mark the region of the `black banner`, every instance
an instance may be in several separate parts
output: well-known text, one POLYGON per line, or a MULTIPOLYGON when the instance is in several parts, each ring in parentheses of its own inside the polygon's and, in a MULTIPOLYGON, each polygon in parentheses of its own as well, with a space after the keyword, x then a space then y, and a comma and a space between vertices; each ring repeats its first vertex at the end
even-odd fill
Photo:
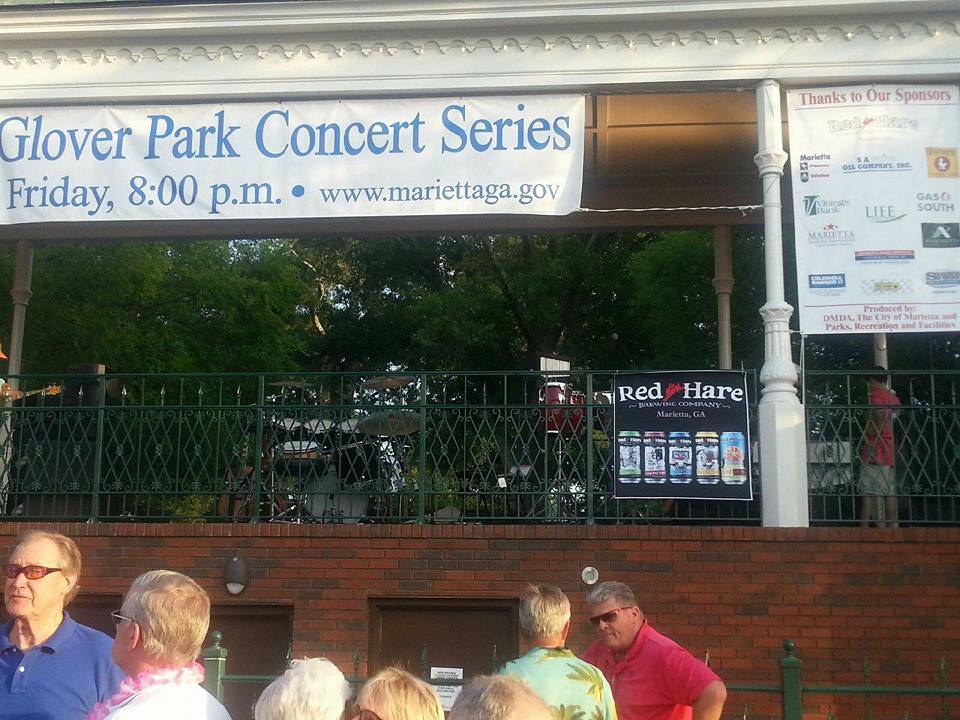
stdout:
POLYGON ((614 381, 614 421, 616 445, 615 497, 627 499, 670 498, 752 500, 748 406, 745 373, 728 371, 680 371, 617 375, 614 381))

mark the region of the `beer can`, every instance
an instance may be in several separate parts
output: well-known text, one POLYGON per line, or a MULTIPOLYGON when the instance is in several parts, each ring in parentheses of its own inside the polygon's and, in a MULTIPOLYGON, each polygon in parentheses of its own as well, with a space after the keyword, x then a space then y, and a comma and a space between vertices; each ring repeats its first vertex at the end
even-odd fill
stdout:
POLYGON ((720 480, 719 457, 719 438, 717 432, 704 431, 696 433, 695 438, 696 478, 699 484, 717 484, 720 480))
POLYGON ((658 484, 666 482, 667 476, 667 437, 665 432, 657 431, 646 431, 644 435, 644 482, 658 484))
POLYGON ((617 434, 618 448, 618 461, 617 474, 620 482, 628 484, 639 484, 642 480, 643 469, 642 442, 642 433, 633 431, 622 431, 617 434))
POLYGON ((737 485, 745 483, 747 477, 745 461, 746 455, 746 446, 744 434, 740 432, 723 432, 720 436, 720 447, 721 479, 724 484, 737 485))
POLYGON ((689 432, 670 432, 668 438, 668 448, 669 478, 671 483, 690 483, 693 476, 693 462, 694 458, 692 437, 689 432))

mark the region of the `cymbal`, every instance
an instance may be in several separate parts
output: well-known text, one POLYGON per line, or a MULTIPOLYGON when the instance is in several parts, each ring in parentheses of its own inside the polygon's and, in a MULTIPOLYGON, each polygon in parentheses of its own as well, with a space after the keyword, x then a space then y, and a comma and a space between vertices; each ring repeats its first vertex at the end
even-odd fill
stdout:
POLYGON ((420 416, 414 411, 384 411, 371 414, 361 419, 357 425, 358 429, 370 435, 381 436, 394 436, 407 435, 420 430, 420 416))
POLYGON ((372 378, 362 383, 361 387, 364 389, 398 389, 410 384, 416 380, 416 376, 402 375, 390 375, 388 376, 380 376, 372 378))

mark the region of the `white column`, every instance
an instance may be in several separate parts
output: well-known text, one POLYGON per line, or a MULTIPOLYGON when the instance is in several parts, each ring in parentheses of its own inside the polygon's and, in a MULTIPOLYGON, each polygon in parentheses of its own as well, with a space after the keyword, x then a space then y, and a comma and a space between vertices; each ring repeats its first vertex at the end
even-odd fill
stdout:
MULTIPOLYGON (((15 376, 21 372, 23 352, 23 340, 27 306, 32 295, 31 289, 33 262, 33 245, 29 240, 21 239, 17 244, 15 263, 15 271, 11 295, 13 302, 13 310, 10 347, 7 352, 9 359, 9 374, 15 376)), ((11 387, 17 388, 19 384, 19 380, 15 378, 10 380, 11 387)))
POLYGON ((732 369, 732 334, 731 323, 730 298, 734 284, 732 260, 731 226, 715 226, 714 231, 714 247, 715 275, 713 284, 717 298, 719 369, 732 369))
POLYGON ((760 375, 762 387, 759 409, 759 432, 762 482, 762 517, 764 526, 785 527, 809 526, 808 497, 804 411, 796 390, 797 374, 791 351, 789 321, 794 309, 785 301, 783 269, 781 179, 787 156, 783 149, 780 87, 776 81, 766 80, 757 86, 758 152, 754 159, 758 167, 763 189, 766 301, 760 310, 764 325, 764 362, 760 375))
POLYGON ((886 333, 873 333, 873 353, 874 365, 889 369, 887 337, 886 333))

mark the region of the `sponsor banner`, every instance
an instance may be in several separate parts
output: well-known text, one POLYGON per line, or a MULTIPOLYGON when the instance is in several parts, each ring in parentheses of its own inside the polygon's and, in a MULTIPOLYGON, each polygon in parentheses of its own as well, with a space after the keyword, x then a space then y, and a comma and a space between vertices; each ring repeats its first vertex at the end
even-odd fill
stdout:
POLYGON ((745 373, 725 371, 643 373, 616 375, 614 382, 615 476, 615 497, 627 499, 674 498, 741 500, 752 500, 748 403, 745 373))
POLYGON ((553 96, 296 102, 207 105, 22 108, 0 109, 0 224, 85 221, 126 221, 516 213, 562 215, 579 208, 582 183, 584 106, 582 95, 553 96))
POLYGON ((960 247, 960 167, 960 89, 956 86, 879 85, 791 90, 787 94, 799 299, 800 330, 806 334, 951 331, 960 331, 960 288, 952 274, 958 264, 953 256, 960 247))

